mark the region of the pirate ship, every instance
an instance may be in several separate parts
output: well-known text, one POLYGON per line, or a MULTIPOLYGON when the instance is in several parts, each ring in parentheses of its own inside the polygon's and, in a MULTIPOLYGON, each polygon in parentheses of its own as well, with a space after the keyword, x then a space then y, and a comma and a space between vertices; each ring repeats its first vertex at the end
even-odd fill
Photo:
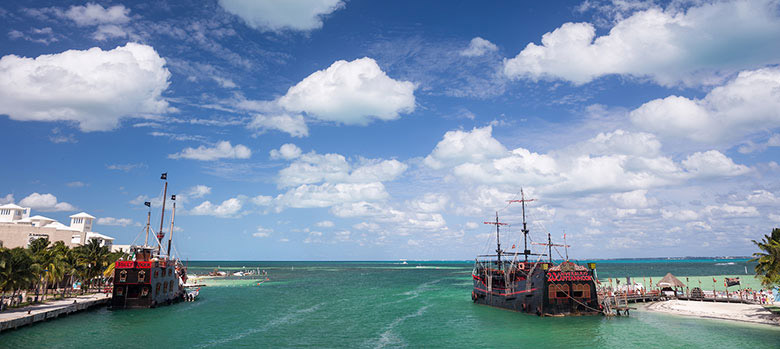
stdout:
POLYGON ((130 245, 130 259, 115 261, 113 295, 110 307, 114 309, 145 308, 151 308, 161 305, 170 304, 184 298, 185 290, 183 286, 187 281, 186 269, 179 259, 171 257, 171 249, 175 212, 175 195, 170 196, 173 206, 170 224, 169 237, 166 251, 162 249, 165 234, 163 229, 167 189, 167 173, 163 173, 160 178, 165 181, 160 228, 155 235, 150 226, 151 210, 151 202, 144 202, 148 209, 146 227, 144 228, 146 237, 143 245, 130 245), (155 240, 151 246, 149 243, 150 233, 155 240))
POLYGON ((595 263, 589 263, 585 267, 569 261, 568 254, 562 263, 554 264, 552 257, 552 247, 570 247, 564 244, 552 244, 549 232, 547 243, 531 243, 547 247, 547 253, 533 253, 528 247, 528 232, 525 209, 526 203, 534 200, 525 198, 521 189, 521 200, 510 200, 509 204, 520 203, 522 207, 522 230, 524 247, 523 251, 502 250, 500 240, 500 227, 508 225, 499 221, 498 212, 495 220, 484 224, 495 225, 497 247, 494 254, 480 255, 476 258, 472 274, 473 282, 472 301, 476 303, 542 316, 593 315, 601 314, 595 282, 595 263), (541 261, 544 256, 548 257, 548 261, 541 261))

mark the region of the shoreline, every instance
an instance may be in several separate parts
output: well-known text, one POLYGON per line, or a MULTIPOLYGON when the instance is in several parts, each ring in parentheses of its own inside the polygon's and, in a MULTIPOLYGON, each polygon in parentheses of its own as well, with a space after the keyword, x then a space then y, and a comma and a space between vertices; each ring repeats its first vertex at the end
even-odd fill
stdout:
POLYGON ((664 301, 649 303, 638 309, 641 310, 689 317, 700 318, 725 320, 755 324, 761 324, 776 327, 780 327, 780 315, 774 314, 761 305, 737 303, 730 303, 708 302, 681 300, 669 300, 664 301))

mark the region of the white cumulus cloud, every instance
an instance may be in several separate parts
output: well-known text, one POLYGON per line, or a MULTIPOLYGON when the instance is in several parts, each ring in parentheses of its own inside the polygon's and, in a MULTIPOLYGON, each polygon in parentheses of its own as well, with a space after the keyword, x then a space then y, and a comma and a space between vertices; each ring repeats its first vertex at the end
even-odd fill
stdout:
POLYGON ((367 160, 360 166, 355 167, 349 164, 344 156, 339 154, 318 154, 311 152, 300 156, 287 167, 281 170, 277 182, 281 188, 303 184, 311 184, 321 182, 336 182, 359 183, 380 182, 394 180, 409 167, 405 164, 396 160, 381 160, 377 159, 367 160))
POLYGON ((164 113, 169 110, 168 103, 162 96, 169 84, 170 73, 165 67, 166 63, 151 46, 133 43, 106 51, 96 47, 85 50, 69 50, 61 53, 44 55, 33 58, 5 55, 0 60, 0 114, 7 114, 12 120, 27 121, 68 121, 77 123, 83 132, 115 130, 122 118, 164 113))
POLYGON ((701 177, 718 176, 735 176, 747 173, 751 170, 747 166, 736 164, 730 158, 718 151, 711 150, 706 152, 697 152, 692 154, 682 161, 682 165, 691 173, 701 177))
POLYGON ((36 192, 24 198, 19 203, 20 206, 33 208, 32 209, 46 212, 69 211, 73 211, 77 209, 74 206, 66 202, 58 202, 58 199, 53 195, 48 193, 46 194, 40 194, 36 192))
POLYGON ((671 96, 661 99, 656 99, 646 103, 630 113, 630 117, 633 123, 640 127, 663 136, 688 139, 707 144, 729 144, 742 140, 747 136, 757 132, 780 127, 780 89, 780 68, 766 68, 740 72, 737 77, 724 85, 715 88, 702 99, 693 99, 677 96, 671 96))
POLYGON ((219 0, 220 6, 228 12, 241 18, 248 26, 261 31, 273 31, 278 32, 287 30, 296 31, 308 31, 321 28, 323 24, 323 17, 346 6, 342 0, 303 0, 289 1, 267 0, 219 0))
POLYGON ((80 26, 90 26, 104 24, 123 24, 130 21, 129 12, 131 11, 122 5, 117 5, 107 8, 95 3, 88 3, 83 6, 71 6, 68 10, 64 12, 63 16, 70 19, 80 26))
POLYGON ((259 195, 252 198, 252 202, 256 205, 261 206, 270 206, 273 201, 273 197, 269 196, 261 195, 259 195))
POLYGON ((278 150, 276 149, 271 150, 269 154, 270 154, 271 159, 282 159, 289 160, 294 159, 300 156, 302 152, 301 149, 294 144, 288 143, 281 146, 278 150))
POLYGON ((374 201, 386 199, 390 196, 381 182, 374 182, 372 183, 324 183, 320 185, 314 185, 304 184, 290 190, 276 198, 277 202, 282 206, 299 208, 316 207, 328 207, 339 204, 351 202, 366 201, 374 201))
POLYGON ((209 201, 205 201, 192 209, 189 213, 193 215, 203 215, 220 217, 225 218, 236 217, 239 213, 243 204, 241 199, 237 198, 230 198, 217 205, 213 204, 209 201))
POLYGON ((294 86, 290 87, 286 94, 278 99, 278 104, 285 110, 298 113, 303 112, 314 118, 346 124, 366 125, 375 119, 386 120, 397 119, 401 113, 409 113, 415 110, 414 83, 407 81, 397 81, 387 76, 373 59, 366 57, 348 62, 343 60, 336 61, 326 69, 313 73, 294 86))
POLYGON ((308 128, 305 120, 303 116, 298 114, 294 115, 284 113, 272 115, 258 114, 254 115, 252 120, 247 126, 248 129, 254 130, 261 134, 270 130, 278 130, 289 134, 290 136, 299 138, 308 136, 308 128))
POLYGON ((212 188, 205 185, 197 185, 192 187, 185 192, 186 197, 189 198, 201 198, 206 195, 210 194, 212 188))
POLYGON ((446 206, 449 201, 449 197, 447 195, 438 193, 426 193, 421 197, 417 199, 412 201, 407 205, 410 209, 414 211, 427 213, 440 212, 444 210, 446 206))
POLYGON ((436 146, 432 153, 425 158, 424 163, 429 166, 435 169, 439 169, 447 165, 456 164, 466 162, 479 162, 504 155, 507 150, 502 144, 492 137, 492 126, 488 126, 481 128, 474 128, 471 132, 459 130, 453 131, 448 131, 440 142, 436 146))
POLYGON ((12 194, 8 194, 4 197, 0 197, 0 205, 14 203, 14 195, 12 194))
POLYGON ((470 183, 494 185, 506 184, 514 187, 531 186, 544 193, 551 194, 592 193, 632 193, 613 197, 613 202, 623 205, 633 204, 652 205, 652 200, 640 202, 644 192, 636 191, 678 183, 691 179, 738 176, 749 172, 748 166, 735 164, 730 158, 715 150, 691 154, 679 164, 661 153, 661 143, 652 134, 619 130, 607 133, 601 133, 590 139, 544 154, 535 153, 523 148, 508 150, 492 136, 490 126, 466 131, 449 131, 425 159, 424 163, 434 170, 450 171, 455 177, 470 183))
POLYGON ((646 195, 648 190, 640 189, 641 190, 629 191, 631 192, 618 193, 610 195, 610 199, 618 205, 619 207, 632 209, 635 208, 645 208, 652 205, 656 203, 656 199, 648 199, 646 195))
POLYGON ((132 219, 126 218, 103 217, 99 217, 96 222, 98 225, 121 226, 126 226, 131 225, 134 223, 132 219))
POLYGON ((496 51, 498 48, 497 46, 489 41, 484 39, 480 37, 476 37, 471 40, 469 45, 467 48, 460 52, 460 55, 470 57, 475 57, 482 56, 487 53, 496 51))
POLYGON ((511 78, 560 79, 582 84, 608 74, 620 74, 638 77, 648 77, 663 85, 690 84, 712 84, 729 73, 777 62, 780 55, 780 46, 776 44, 780 34, 780 19, 777 2, 772 0, 699 2, 687 9, 670 5, 666 10, 655 7, 633 13, 630 17, 619 19, 606 35, 596 37, 595 27, 589 23, 566 23, 542 36, 541 45, 530 43, 515 57, 504 61, 504 73, 511 78))
POLYGON ((219 141, 215 147, 200 146, 197 148, 193 148, 189 147, 176 154, 170 154, 169 158, 177 159, 181 158, 205 161, 212 161, 222 159, 248 159, 251 155, 251 150, 246 146, 239 144, 232 146, 229 141, 219 141))

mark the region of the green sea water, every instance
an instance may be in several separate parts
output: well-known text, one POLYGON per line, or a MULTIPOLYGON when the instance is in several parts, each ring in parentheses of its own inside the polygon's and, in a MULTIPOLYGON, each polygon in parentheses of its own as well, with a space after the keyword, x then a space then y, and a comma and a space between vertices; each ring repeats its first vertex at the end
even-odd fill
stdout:
MULTIPOLYGON (((411 262, 407 265, 396 262, 190 262, 190 273, 203 274, 218 266, 223 270, 266 269, 270 280, 258 286, 258 279, 233 277, 201 280, 209 285, 202 288, 198 301, 151 309, 114 311, 98 309, 0 334, 0 347, 19 348, 161 347, 166 348, 279 347, 369 348, 402 347, 423 348, 498 347, 617 347, 626 348, 681 347, 780 348, 780 328, 716 320, 698 319, 633 310, 629 317, 584 317, 544 318, 473 304, 471 300, 471 262, 411 262)), ((745 260, 711 260, 657 261, 597 261, 599 278, 660 277, 669 272, 679 275, 744 275, 745 260)))

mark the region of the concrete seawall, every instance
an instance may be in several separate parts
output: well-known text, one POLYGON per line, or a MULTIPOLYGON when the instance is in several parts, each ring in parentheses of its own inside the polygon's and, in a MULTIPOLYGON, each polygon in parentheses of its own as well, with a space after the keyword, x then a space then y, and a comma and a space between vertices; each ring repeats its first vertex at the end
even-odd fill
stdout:
POLYGON ((0 313, 0 334, 4 331, 44 321, 62 316, 96 307, 109 305, 111 298, 104 295, 90 295, 85 296, 70 298, 63 300, 55 301, 44 304, 26 307, 20 309, 8 310, 0 313))

